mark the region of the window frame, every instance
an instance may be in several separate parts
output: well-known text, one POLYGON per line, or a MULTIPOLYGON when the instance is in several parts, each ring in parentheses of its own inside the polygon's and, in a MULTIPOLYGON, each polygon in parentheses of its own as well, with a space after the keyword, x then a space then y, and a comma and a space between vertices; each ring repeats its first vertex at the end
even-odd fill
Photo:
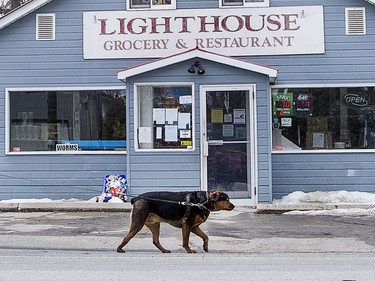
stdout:
POLYGON ((68 154, 73 155, 82 155, 89 154, 93 155, 104 154, 123 154, 123 155, 127 154, 128 146, 128 126, 126 126, 126 134, 125 139, 127 144, 125 150, 96 150, 92 151, 88 150, 80 151, 26 151, 12 152, 10 145, 11 127, 10 96, 11 92, 20 92, 57 91, 76 91, 115 90, 125 90, 125 99, 126 97, 126 86, 114 87, 116 86, 103 87, 99 87, 48 87, 26 88, 6 88, 5 91, 5 155, 64 155, 68 154))
POLYGON ((171 0, 171 4, 165 5, 154 5, 152 2, 152 0, 150 0, 150 7, 143 7, 141 6, 132 8, 131 5, 131 1, 133 0, 126 0, 126 10, 132 11, 137 10, 167 10, 176 9, 176 1, 178 0, 171 0))
POLYGON ((163 152, 194 152, 196 149, 196 145, 195 130, 196 126, 195 115, 195 84, 192 82, 149 82, 145 83, 133 83, 134 95, 134 132, 133 130, 134 136, 134 148, 135 152, 154 152, 158 153, 163 152), (140 87, 145 86, 157 87, 164 86, 190 86, 192 91, 192 121, 191 128, 192 144, 191 148, 151 148, 153 149, 147 148, 140 148, 139 143, 138 133, 137 132, 139 127, 140 113, 139 106, 140 108, 140 102, 138 90, 139 85, 140 87))
POLYGON ((276 150, 272 149, 273 145, 272 144, 272 122, 273 118, 272 105, 272 89, 297 88, 346 88, 369 87, 375 87, 375 84, 355 83, 357 84, 293 84, 277 85, 271 86, 270 92, 268 96, 269 100, 268 99, 269 109, 269 130, 270 134, 269 135, 271 143, 270 150, 271 148, 271 154, 317 154, 350 153, 375 153, 375 148, 371 149, 332 149, 310 150, 276 150))
POLYGON ((238 8, 259 7, 269 7, 269 0, 265 0, 262 2, 260 2, 246 3, 245 0, 242 0, 242 5, 224 5, 223 2, 225 0, 219 0, 219 7, 222 8, 238 8))

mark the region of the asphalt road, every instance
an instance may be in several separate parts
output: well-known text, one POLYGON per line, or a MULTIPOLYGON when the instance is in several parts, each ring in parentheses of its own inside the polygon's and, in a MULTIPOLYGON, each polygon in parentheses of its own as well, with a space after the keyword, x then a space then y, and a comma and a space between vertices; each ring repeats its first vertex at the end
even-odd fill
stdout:
POLYGON ((188 255, 181 247, 181 231, 163 223, 161 231, 161 242, 165 248, 172 250, 172 254, 162 254, 153 245, 148 229, 143 229, 125 248, 127 252, 123 254, 117 254, 114 250, 128 230, 130 213, 108 212, 72 212, 0 213, 0 280, 194 280, 198 278, 206 280, 325 280, 338 280, 373 281, 375 274, 375 217, 296 216, 292 215, 258 214, 245 208, 227 212, 213 213, 202 228, 210 236, 209 253, 203 252, 201 240, 192 234, 191 240, 192 248, 198 250, 198 254, 188 255))

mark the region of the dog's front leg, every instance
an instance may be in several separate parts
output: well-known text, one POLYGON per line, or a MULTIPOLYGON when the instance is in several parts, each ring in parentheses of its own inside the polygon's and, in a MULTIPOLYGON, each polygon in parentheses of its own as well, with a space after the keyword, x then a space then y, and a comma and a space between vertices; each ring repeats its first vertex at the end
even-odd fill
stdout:
POLYGON ((186 251, 188 253, 196 253, 196 251, 192 250, 189 245, 190 230, 190 226, 186 220, 183 220, 182 225, 182 233, 183 243, 183 247, 186 251))
POLYGON ((193 227, 191 231, 198 236, 203 239, 203 248, 205 252, 208 252, 208 242, 209 240, 207 235, 201 230, 199 226, 194 226, 196 227, 193 227))

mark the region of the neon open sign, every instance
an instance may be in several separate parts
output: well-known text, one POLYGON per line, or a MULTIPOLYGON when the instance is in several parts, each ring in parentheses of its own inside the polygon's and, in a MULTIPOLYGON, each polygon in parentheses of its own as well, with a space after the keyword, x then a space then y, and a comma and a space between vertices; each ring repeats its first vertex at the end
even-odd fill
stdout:
POLYGON ((369 103, 369 96, 368 96, 364 93, 352 93, 344 95, 343 100, 344 103, 349 106, 356 107, 364 107, 368 105, 369 103))

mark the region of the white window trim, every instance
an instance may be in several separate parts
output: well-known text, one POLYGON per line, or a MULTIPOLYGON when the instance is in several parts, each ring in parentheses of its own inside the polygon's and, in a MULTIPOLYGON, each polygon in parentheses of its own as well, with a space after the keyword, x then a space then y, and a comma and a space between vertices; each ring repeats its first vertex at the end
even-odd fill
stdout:
POLYGON ((111 86, 108 87, 56 87, 20 88, 6 88, 5 91, 5 155, 19 156, 22 155, 83 155, 87 154, 91 155, 106 154, 117 154, 126 155, 129 147, 128 134, 126 134, 126 140, 127 146, 125 151, 69 151, 65 152, 59 151, 27 151, 14 152, 10 150, 10 92, 31 91, 76 91, 99 90, 126 90, 126 87, 122 86, 119 87, 111 86))
POLYGON ((246 3, 245 0, 241 0, 243 1, 243 5, 223 5, 223 0, 219 0, 219 7, 222 8, 237 8, 241 7, 245 8, 250 7, 269 7, 269 0, 265 0, 262 2, 260 2, 246 3))
MULTIPOLYGON (((272 150, 272 139, 271 141, 271 154, 330 154, 339 154, 345 153, 343 154, 354 153, 375 153, 375 149, 335 149, 313 150, 288 150, 282 151, 272 150)), ((348 84, 293 84, 277 85, 271 86, 270 97, 271 96, 272 89, 295 88, 336 88, 340 87, 344 88, 357 87, 375 87, 375 84, 367 83, 350 83, 348 84)), ((272 111, 272 107, 270 102, 268 111, 270 116, 269 125, 270 137, 272 138, 272 118, 273 120, 272 111)))
POLYGON ((152 0, 150 0, 150 7, 139 7, 131 8, 131 0, 126 0, 126 10, 132 11, 135 10, 165 10, 176 9, 176 1, 178 0, 171 0, 171 4, 169 5, 156 5, 152 4, 152 0))
POLYGON ((150 82, 151 83, 134 83, 134 148, 135 152, 191 152, 195 151, 196 147, 195 128, 195 87, 194 83, 188 82, 158 82, 154 83, 150 82), (192 134, 192 141, 193 143, 191 148, 177 149, 143 149, 138 146, 138 136, 137 132, 139 124, 139 117, 140 119, 139 109, 138 86, 190 86, 192 89, 192 122, 191 126, 192 134))

